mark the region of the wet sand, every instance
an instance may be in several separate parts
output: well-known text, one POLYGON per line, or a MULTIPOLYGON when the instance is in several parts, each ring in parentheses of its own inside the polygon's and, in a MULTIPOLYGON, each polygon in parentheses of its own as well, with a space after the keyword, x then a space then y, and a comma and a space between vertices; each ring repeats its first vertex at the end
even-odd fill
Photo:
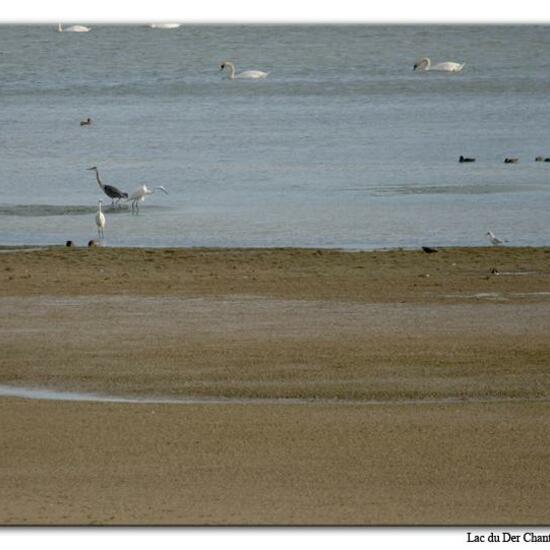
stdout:
POLYGON ((0 397, 2 430, 0 522, 4 524, 343 524, 351 525, 546 524, 550 521, 549 410, 550 249, 447 249, 434 254, 412 251, 350 253, 324 250, 52 249, 3 252, 0 256, 0 346, 0 385, 24 388, 40 388, 136 398, 184 399, 190 397, 213 401, 199 404, 76 402, 0 397))

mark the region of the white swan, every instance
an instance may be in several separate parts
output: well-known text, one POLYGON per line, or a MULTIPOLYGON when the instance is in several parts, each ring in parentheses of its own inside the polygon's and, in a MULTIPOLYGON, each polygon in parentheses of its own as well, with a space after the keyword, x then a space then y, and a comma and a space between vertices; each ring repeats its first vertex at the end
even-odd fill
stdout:
POLYGON ((462 70, 465 64, 463 62, 462 64, 454 62, 443 62, 432 65, 430 58, 423 58, 413 65, 413 70, 430 71, 458 72, 462 70))
POLYGON ((179 28, 181 24, 177 23, 152 23, 148 25, 148 26, 153 29, 172 29, 179 28))
POLYGON ((229 69, 228 79, 234 79, 238 78, 243 79, 262 79, 267 77, 271 73, 257 70, 249 70, 236 74, 236 69, 234 63, 230 61, 224 61, 220 66, 220 70, 229 69))
POLYGON ((91 27, 87 27, 82 25, 75 25, 65 28, 63 28, 61 23, 59 23, 58 26, 58 32, 89 32, 91 29, 91 27))

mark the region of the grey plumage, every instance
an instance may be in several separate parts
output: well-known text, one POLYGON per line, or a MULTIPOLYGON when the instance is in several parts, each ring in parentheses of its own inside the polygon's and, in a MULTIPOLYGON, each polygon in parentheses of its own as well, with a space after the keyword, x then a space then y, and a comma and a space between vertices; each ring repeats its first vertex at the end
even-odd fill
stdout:
POLYGON ((107 196, 112 199, 113 205, 116 199, 117 204, 122 199, 128 199, 128 193, 122 191, 116 187, 108 184, 103 184, 100 179, 97 167, 94 166, 88 169, 95 171, 96 177, 97 182, 100 187, 107 196))

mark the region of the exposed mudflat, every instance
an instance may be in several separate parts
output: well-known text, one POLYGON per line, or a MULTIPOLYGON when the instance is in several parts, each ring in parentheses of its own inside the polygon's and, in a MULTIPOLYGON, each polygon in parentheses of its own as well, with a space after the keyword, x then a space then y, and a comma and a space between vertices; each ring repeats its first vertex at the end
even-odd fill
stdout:
POLYGON ((0 454, 0 523, 13 524, 548 524, 550 506, 549 457, 550 257, 546 249, 452 249, 429 255, 415 251, 349 252, 305 250, 197 250, 59 249, 8 251, 0 255, 0 405, 4 452, 0 454))

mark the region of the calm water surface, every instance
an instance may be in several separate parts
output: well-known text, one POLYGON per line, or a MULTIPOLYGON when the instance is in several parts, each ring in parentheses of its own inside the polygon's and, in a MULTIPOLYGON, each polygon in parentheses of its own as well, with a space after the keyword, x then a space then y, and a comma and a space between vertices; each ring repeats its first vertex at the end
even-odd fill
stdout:
POLYGON ((130 192, 140 184, 166 186, 170 195, 156 194, 146 199, 138 217, 126 210, 107 211, 106 244, 112 246, 301 246, 354 248, 413 247, 420 245, 481 245, 489 228, 513 245, 550 245, 550 163, 534 163, 535 155, 550 156, 550 27, 536 26, 184 26, 170 32, 143 27, 98 25, 88 33, 57 33, 55 26, 0 26, 0 167, 0 244, 59 244, 70 238, 82 244, 97 236, 94 220, 97 201, 102 195, 88 166, 98 165, 103 180, 130 192), (411 65, 421 56, 467 63, 462 74, 414 73, 411 65), (240 68, 273 71, 265 81, 231 81, 222 79, 218 64, 229 58, 240 68), (478 158, 475 164, 457 164, 459 154, 478 158), (520 157, 519 165, 503 165, 505 156, 520 157), (90 116, 95 123, 81 129, 79 121, 90 116))

